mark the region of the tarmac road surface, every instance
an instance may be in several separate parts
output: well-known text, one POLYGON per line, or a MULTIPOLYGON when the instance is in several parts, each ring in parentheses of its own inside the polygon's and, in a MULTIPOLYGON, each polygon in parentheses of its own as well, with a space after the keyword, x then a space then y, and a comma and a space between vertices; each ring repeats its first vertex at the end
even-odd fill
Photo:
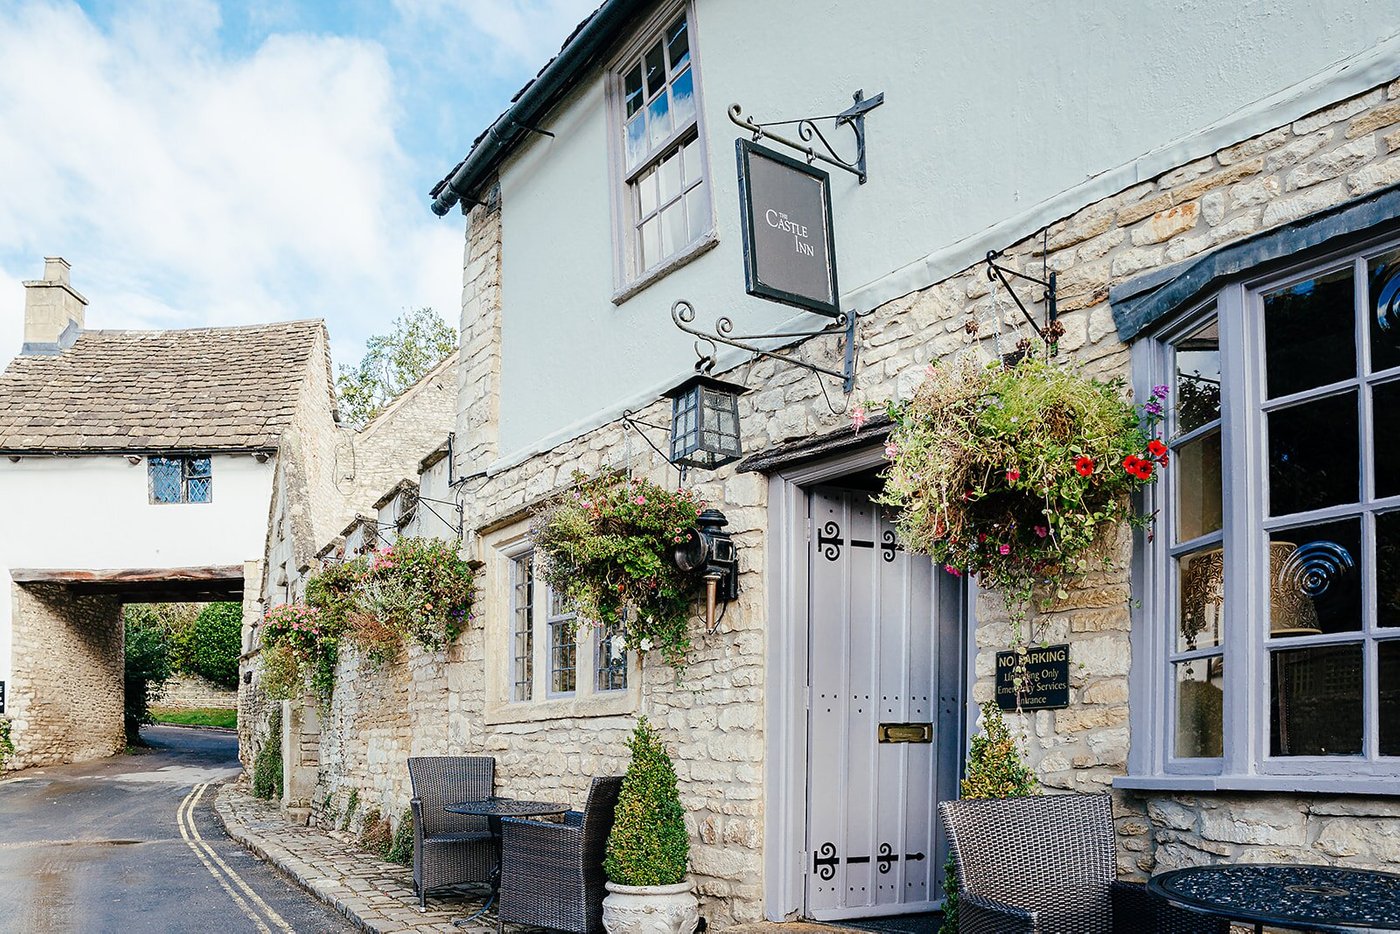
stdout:
POLYGON ((356 931, 348 921, 300 889, 226 836, 210 807, 218 785, 239 774, 236 738, 230 733, 169 727, 146 727, 142 732, 152 749, 80 765, 26 770, 0 782, 0 932, 19 934, 164 932, 200 934, 314 934, 356 931))

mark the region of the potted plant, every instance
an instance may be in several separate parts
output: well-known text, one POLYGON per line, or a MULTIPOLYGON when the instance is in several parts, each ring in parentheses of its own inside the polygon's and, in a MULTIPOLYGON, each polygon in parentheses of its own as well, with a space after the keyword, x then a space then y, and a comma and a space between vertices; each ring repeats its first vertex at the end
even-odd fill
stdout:
POLYGON ((604 865, 609 895, 603 901, 603 925, 610 934, 692 934, 699 922, 698 902, 687 877, 689 841, 672 761, 658 735, 643 716, 629 741, 632 756, 617 802, 614 824, 608 839, 604 865))

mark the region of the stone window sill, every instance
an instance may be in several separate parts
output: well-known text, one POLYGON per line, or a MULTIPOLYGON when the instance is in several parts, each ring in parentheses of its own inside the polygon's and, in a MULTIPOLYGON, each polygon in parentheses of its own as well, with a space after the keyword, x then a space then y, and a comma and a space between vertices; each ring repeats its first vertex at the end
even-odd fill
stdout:
POLYGON ((1371 795, 1376 796, 1400 796, 1400 775, 1384 776, 1338 774, 1334 775, 1152 775, 1119 776, 1113 780, 1113 788, 1134 791, 1189 792, 1241 791, 1371 795))
POLYGON ((613 304, 621 305, 667 275, 688 264, 718 245, 719 240, 716 229, 712 229, 675 255, 637 278, 626 283, 616 289, 611 299, 613 304))
POLYGON ((595 694, 583 697, 570 697, 521 702, 495 702, 484 713, 485 723, 489 725, 532 722, 571 718, 611 716, 622 716, 634 714, 638 706, 638 692, 630 689, 602 694, 595 694))

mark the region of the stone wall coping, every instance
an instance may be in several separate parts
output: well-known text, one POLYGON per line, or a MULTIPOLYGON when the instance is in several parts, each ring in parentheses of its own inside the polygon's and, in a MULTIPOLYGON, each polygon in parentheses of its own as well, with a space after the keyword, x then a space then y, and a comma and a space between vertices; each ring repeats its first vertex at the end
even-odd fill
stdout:
POLYGON ((1214 775, 1119 776, 1113 779, 1113 788, 1132 791, 1220 791, 1287 792, 1305 794, 1361 794, 1375 796, 1400 796, 1400 779, 1358 775, 1349 776, 1245 775, 1224 776, 1214 775))

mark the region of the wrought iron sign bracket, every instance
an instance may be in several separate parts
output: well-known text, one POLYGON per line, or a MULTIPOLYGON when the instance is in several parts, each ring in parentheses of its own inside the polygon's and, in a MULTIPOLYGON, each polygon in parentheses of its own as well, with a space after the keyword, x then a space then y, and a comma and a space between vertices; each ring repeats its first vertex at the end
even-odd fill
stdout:
POLYGON ((866 159, 865 114, 884 103, 883 91, 867 99, 861 89, 853 93, 853 105, 838 114, 759 123, 743 116, 741 105, 735 103, 730 106, 728 114, 732 122, 751 133, 754 141, 765 139, 798 151, 804 155, 808 163, 818 160, 856 175, 862 185, 868 178, 866 159), (840 155, 817 125, 817 121, 833 120, 833 129, 850 125, 855 137, 856 153, 853 159, 847 160, 840 155), (796 125, 800 142, 773 132, 771 127, 796 125), (825 152, 817 151, 814 140, 824 148, 825 152))
POLYGON ((727 315, 717 318, 712 334, 690 325, 696 318, 695 308, 686 300, 678 300, 672 305, 671 314, 675 325, 681 330, 698 338, 695 349, 702 361, 714 359, 715 344, 724 344, 760 356, 776 360, 822 375, 841 380, 844 393, 848 395, 853 391, 857 362, 855 343, 857 315, 843 311, 836 319, 833 326, 814 331, 795 331, 745 335, 733 334, 734 324, 727 315), (760 340, 803 340, 832 336, 845 338, 843 367, 840 371, 801 360, 790 354, 764 349, 750 342, 760 340), (710 349, 707 353, 701 349, 700 341, 710 344, 710 349))
POLYGON ((1044 267, 1041 278, 1027 275, 998 263, 1002 251, 991 250, 986 254, 987 276, 988 280, 999 280, 1010 295, 1023 316, 1038 336, 1047 346, 1051 355, 1056 353, 1056 344, 1063 331, 1063 326, 1058 323, 1057 294, 1057 274, 1044 267), (1042 327, 1035 319, 1012 287, 1008 275, 1041 286, 1045 289, 1043 299, 1046 304, 1046 324, 1042 327))

